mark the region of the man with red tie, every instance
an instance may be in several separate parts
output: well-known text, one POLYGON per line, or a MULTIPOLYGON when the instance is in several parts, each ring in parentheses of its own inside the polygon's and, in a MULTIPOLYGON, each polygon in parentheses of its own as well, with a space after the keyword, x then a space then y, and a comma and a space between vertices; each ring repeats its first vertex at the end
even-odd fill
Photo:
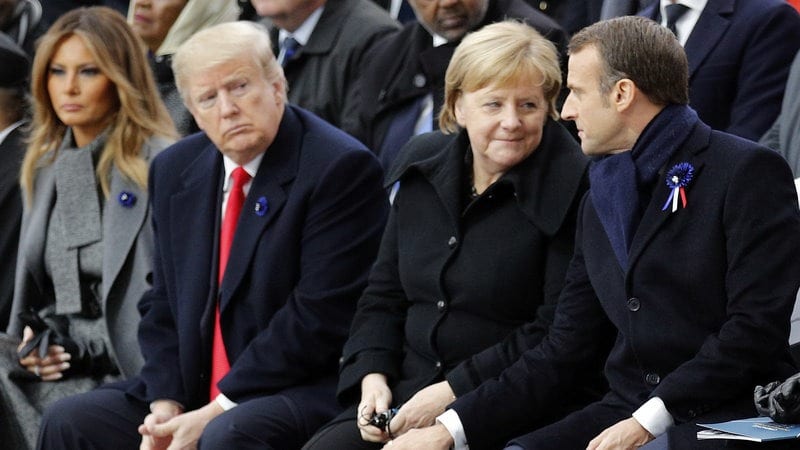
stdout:
POLYGON ((339 356, 355 306, 376 253, 388 206, 381 184, 382 174, 378 161, 361 144, 305 110, 287 104, 285 77, 272 53, 268 36, 258 25, 245 21, 214 26, 195 35, 174 55, 173 67, 181 96, 203 132, 180 141, 153 162, 149 179, 155 241, 153 288, 140 302, 142 318, 138 339, 146 363, 140 374, 130 381, 66 400, 53 406, 46 415, 40 440, 40 448, 218 448, 299 448, 316 429, 340 412, 334 396, 339 356))

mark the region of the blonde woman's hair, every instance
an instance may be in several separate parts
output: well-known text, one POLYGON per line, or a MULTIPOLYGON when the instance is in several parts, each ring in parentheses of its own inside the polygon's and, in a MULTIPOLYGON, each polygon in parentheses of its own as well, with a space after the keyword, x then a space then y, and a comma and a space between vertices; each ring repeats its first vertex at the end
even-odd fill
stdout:
POLYGON ((556 101, 560 91, 562 80, 558 53, 553 43, 529 26, 517 21, 505 21, 488 25, 466 36, 457 47, 447 69, 445 79, 445 99, 439 119, 439 128, 446 133, 453 133, 459 129, 455 114, 455 103, 464 92, 472 92, 490 85, 509 86, 518 82, 540 79, 551 118, 558 119, 556 101))
MULTIPOLYGON (((189 0, 185 5, 165 36, 164 40, 155 52, 157 56, 174 54, 178 47, 196 32, 219 23, 237 21, 241 11, 236 0, 189 0)), ((128 11, 128 22, 132 24, 134 16, 136 0, 130 0, 128 11)))
POLYGON ((147 59, 144 47, 120 13, 106 7, 75 8, 61 16, 40 39, 33 62, 31 87, 34 111, 28 148, 22 166, 20 181, 27 198, 31 200, 36 171, 40 167, 54 162, 67 127, 57 116, 47 89, 50 63, 59 46, 70 36, 78 36, 92 56, 100 71, 111 80, 118 107, 108 119, 109 133, 96 168, 96 175, 106 199, 110 192, 110 173, 113 166, 122 174, 143 188, 147 186, 147 164, 140 155, 144 141, 153 136, 176 138, 177 134, 172 121, 160 98, 147 59))

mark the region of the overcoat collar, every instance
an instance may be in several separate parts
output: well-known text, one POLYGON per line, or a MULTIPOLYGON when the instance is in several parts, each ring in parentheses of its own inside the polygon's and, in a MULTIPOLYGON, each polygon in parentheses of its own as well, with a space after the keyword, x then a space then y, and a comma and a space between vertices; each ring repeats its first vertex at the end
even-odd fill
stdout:
MULTIPOLYGON (((141 229, 146 226, 151 226, 147 222, 149 203, 148 192, 131 180, 123 175, 114 167, 112 171, 109 197, 106 201, 103 213, 104 220, 103 229, 104 239, 102 297, 107 298, 130 253, 135 245, 141 229)), ((155 151, 152 146, 155 141, 151 139, 143 145, 141 157, 149 163, 155 151)))
MULTIPOLYGON (((689 80, 693 78, 697 70, 724 36, 731 24, 730 16, 734 13, 736 0, 716 0, 708 2, 703 10, 684 47, 686 53, 689 57, 689 80)), ((655 2, 644 10, 642 14, 655 20, 659 20, 659 2, 655 2)))
MULTIPOLYGON (((116 168, 111 168, 110 193, 103 210, 103 248, 102 300, 104 304, 123 266, 125 261, 135 245, 141 227, 150 225, 146 223, 148 207, 148 193, 119 172, 116 168), (128 207, 123 207, 118 198, 123 191, 131 194, 137 199, 128 207)), ((27 222, 37 225, 31 232, 39 237, 25 240, 30 247, 25 252, 34 256, 34 262, 27 267, 38 286, 45 286, 49 284, 43 268, 45 238, 49 221, 49 217, 56 199, 55 172, 52 164, 38 168, 36 175, 35 194, 31 204, 26 207, 32 216, 27 222), (47 207, 37 207, 41 204, 48 205, 47 207)), ((146 141, 141 156, 147 161, 151 160, 153 150, 150 145, 151 141, 146 141)), ((64 139, 72 139, 68 132, 64 139)))
MULTIPOLYGON (((632 273, 637 261, 662 226, 678 214, 681 210, 676 213, 662 210, 663 202, 671 195, 662 175, 654 189, 652 197, 643 215, 640 223, 634 235, 629 254, 629 268, 628 273, 632 273)), ((676 164, 682 162, 687 162, 694 167, 694 179, 700 176, 701 170, 704 165, 703 151, 708 148, 711 135, 711 128, 699 120, 684 144, 676 153, 665 166, 665 171, 676 164)), ((691 203, 692 187, 690 184, 687 188, 687 195, 691 203)))
MULTIPOLYGON (((507 172, 497 182, 511 185, 515 193, 517 204, 529 220, 546 235, 551 236, 558 231, 567 215, 577 193, 583 184, 588 160, 581 152, 578 145, 562 125, 548 118, 540 145, 529 157, 507 172)), ((455 222, 461 213, 459 207, 461 203, 452 201, 461 197, 463 189, 464 156, 470 147, 466 131, 462 130, 457 135, 447 138, 439 132, 429 134, 440 137, 433 142, 433 146, 441 144, 443 148, 427 157, 416 159, 408 152, 402 153, 386 180, 389 185, 402 180, 410 172, 417 171, 431 183, 455 222)))
POLYGON ((730 26, 730 17, 733 13, 735 8, 735 0, 719 0, 708 2, 702 12, 685 45, 685 50, 688 55, 692 55, 689 59, 689 75, 691 81, 697 70, 712 51, 723 38, 730 26))

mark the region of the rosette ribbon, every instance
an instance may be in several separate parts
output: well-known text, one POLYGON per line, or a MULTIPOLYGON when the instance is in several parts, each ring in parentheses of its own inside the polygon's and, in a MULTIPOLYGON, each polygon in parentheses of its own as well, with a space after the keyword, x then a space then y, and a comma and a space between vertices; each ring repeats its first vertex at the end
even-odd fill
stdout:
POLYGON ((662 211, 667 210, 671 203, 671 212, 677 212, 679 201, 685 209, 687 205, 687 201, 685 189, 692 179, 694 174, 694 168, 689 162, 681 162, 672 167, 667 174, 665 182, 670 189, 670 194, 662 208, 662 211))

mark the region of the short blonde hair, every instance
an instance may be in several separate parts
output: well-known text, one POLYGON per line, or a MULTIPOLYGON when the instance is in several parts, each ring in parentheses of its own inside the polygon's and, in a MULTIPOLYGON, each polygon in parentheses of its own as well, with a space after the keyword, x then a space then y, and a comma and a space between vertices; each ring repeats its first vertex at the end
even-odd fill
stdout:
POLYGON ((160 97, 147 59, 144 46, 119 12, 106 7, 75 8, 60 17, 40 39, 33 62, 31 87, 34 110, 29 144, 22 166, 20 178, 21 185, 28 198, 32 198, 34 179, 38 166, 55 162, 58 147, 65 135, 67 127, 57 116, 47 87, 51 60, 62 43, 71 36, 79 36, 102 73, 113 83, 117 106, 109 120, 109 135, 96 167, 96 174, 103 192, 108 198, 110 187, 110 174, 112 166, 117 168, 121 173, 144 189, 147 187, 147 165, 140 153, 146 139, 155 136, 170 138, 178 137, 173 123, 160 97))
POLYGON ((445 80, 445 99, 439 119, 439 128, 446 133, 456 132, 459 128, 455 116, 455 104, 462 93, 475 91, 490 85, 508 86, 522 80, 533 80, 541 78, 541 84, 549 110, 548 114, 554 119, 558 118, 556 103, 562 84, 562 76, 559 64, 559 56, 554 44, 528 25, 518 21, 505 21, 488 25, 479 30, 467 35, 457 47, 447 69, 445 80))
POLYGON ((278 63, 272 51, 270 40, 267 30, 261 25, 247 21, 237 21, 219 24, 199 31, 181 45, 173 56, 172 67, 177 87, 185 104, 191 111, 191 100, 188 96, 188 84, 193 74, 207 70, 218 65, 243 56, 250 56, 255 64, 263 70, 263 75, 271 82, 280 82, 283 88, 281 93, 286 100, 286 82, 282 67, 278 63))

